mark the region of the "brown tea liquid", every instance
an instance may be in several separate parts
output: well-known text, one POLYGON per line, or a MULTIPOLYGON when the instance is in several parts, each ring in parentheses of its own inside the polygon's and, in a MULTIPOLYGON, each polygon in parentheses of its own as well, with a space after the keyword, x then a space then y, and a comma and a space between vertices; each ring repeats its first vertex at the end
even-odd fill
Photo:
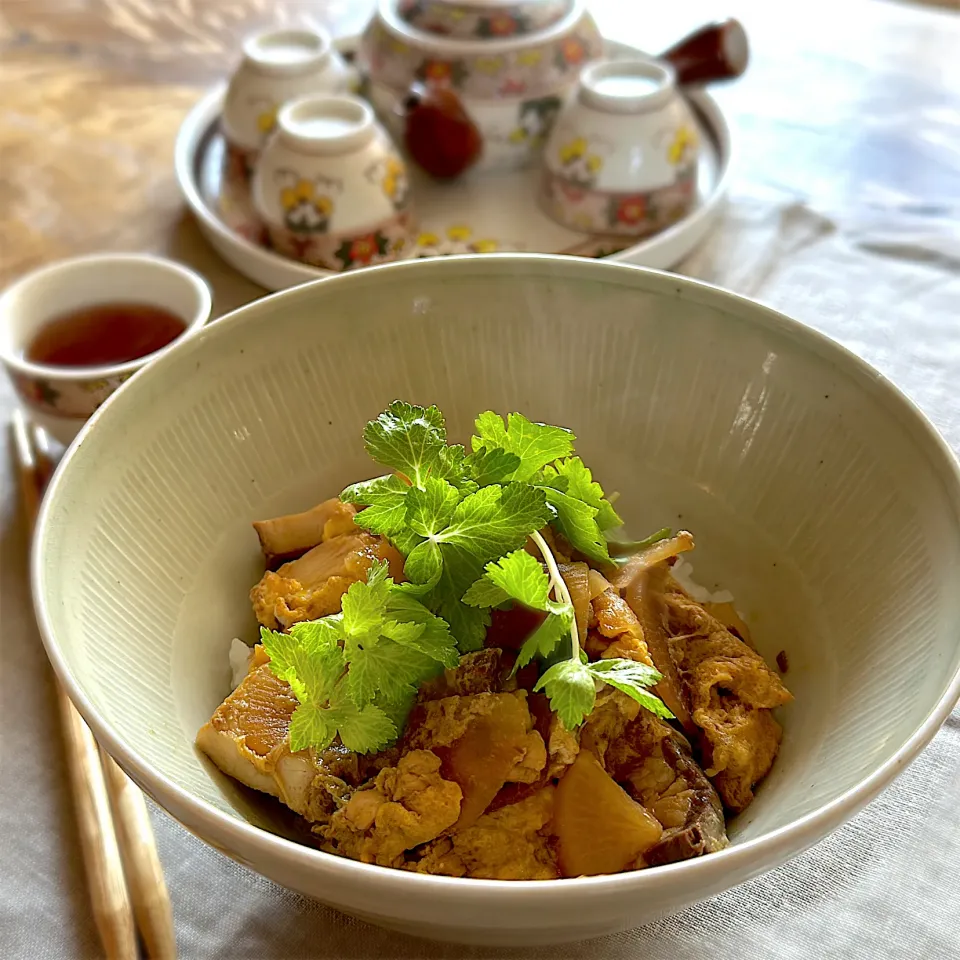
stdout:
POLYGON ((26 349, 25 356, 29 361, 48 366, 91 367, 114 365, 141 358, 164 347, 186 330, 186 323, 178 316, 164 309, 142 303, 106 303, 83 308, 65 313, 46 322, 37 333, 26 349))

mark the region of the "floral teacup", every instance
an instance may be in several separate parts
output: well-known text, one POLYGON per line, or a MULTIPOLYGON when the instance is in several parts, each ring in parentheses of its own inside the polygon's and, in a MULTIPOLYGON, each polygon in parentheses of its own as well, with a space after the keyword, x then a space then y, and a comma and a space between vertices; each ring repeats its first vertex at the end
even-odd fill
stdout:
POLYGON ((318 29, 282 29, 262 32, 249 37, 244 43, 242 60, 230 79, 225 99, 221 123, 227 147, 224 182, 229 188, 242 190, 247 188, 258 153, 275 127, 277 114, 284 103, 302 95, 347 92, 355 83, 355 75, 335 50, 329 35, 318 29))
POLYGON ((375 121, 371 108, 357 97, 305 97, 287 104, 278 114, 278 128, 265 147, 258 162, 253 183, 253 201, 274 248, 283 255, 329 270, 342 270, 395 259, 407 253, 414 224, 406 166, 386 132, 375 121))
POLYGON ((673 68, 654 59, 603 61, 584 70, 575 99, 564 109, 543 152, 542 203, 547 213, 560 223, 582 232, 639 236, 656 232, 687 215, 695 201, 698 153, 698 128, 691 109, 676 89, 673 68))
POLYGON ((0 357, 20 399, 34 420, 62 443, 70 443, 84 423, 113 392, 143 367, 177 343, 197 333, 209 319, 212 303, 210 290, 203 279, 181 264, 153 256, 137 254, 102 254, 66 260, 44 267, 19 279, 0 296, 0 357), (103 367, 57 366, 32 362, 26 356, 30 344, 48 321, 81 308, 113 303, 144 304, 168 311, 183 321, 183 332, 163 348, 138 359, 103 367))

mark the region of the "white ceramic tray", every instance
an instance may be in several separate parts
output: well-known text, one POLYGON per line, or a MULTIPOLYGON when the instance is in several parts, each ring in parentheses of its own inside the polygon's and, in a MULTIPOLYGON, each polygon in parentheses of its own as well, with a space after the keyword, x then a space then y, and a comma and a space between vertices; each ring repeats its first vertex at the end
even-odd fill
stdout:
MULTIPOLYGON (((438 183, 414 168, 411 178, 422 243, 411 254, 417 256, 496 251, 531 251, 603 257, 661 269, 674 267, 701 242, 716 219, 728 188, 733 150, 731 132, 717 103, 704 91, 687 92, 700 122, 702 148, 696 207, 687 217, 656 235, 624 248, 622 238, 600 238, 574 232, 553 222, 539 209, 537 198, 538 169, 469 175, 449 183, 438 183)), ((257 244, 243 233, 246 215, 242 209, 224 211, 219 201, 224 142, 217 128, 226 86, 222 85, 204 96, 183 121, 175 145, 175 167, 178 184, 204 235, 225 261, 251 280, 273 291, 331 275, 328 271, 291 260, 257 244)), ((355 49, 357 38, 343 38, 337 45, 346 54, 355 49)), ((629 55, 631 48, 610 43, 612 55, 629 55)))

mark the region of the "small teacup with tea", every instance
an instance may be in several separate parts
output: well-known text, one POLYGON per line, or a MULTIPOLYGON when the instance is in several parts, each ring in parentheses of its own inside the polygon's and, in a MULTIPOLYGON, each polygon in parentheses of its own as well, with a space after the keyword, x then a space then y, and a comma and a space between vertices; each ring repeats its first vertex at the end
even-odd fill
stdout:
POLYGON ((177 342, 199 331, 210 317, 212 299, 206 281, 184 266, 158 257, 136 254, 104 254, 65 260, 40 269, 16 281, 0 297, 0 358, 31 417, 64 444, 72 441, 88 417, 127 379, 177 342))

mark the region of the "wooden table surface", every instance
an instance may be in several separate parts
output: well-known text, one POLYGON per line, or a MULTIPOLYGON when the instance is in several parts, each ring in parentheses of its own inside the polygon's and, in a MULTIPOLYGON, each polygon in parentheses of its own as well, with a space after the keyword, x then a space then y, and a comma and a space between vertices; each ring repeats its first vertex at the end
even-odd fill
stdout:
MULTIPOLYGON (((227 275, 184 214, 172 170, 173 141, 180 121, 205 88, 229 72, 244 33, 275 22, 320 22, 338 33, 357 32, 366 21, 374 0, 5 0, 0 6, 0 284, 46 261, 94 250, 153 250, 176 255, 213 274, 221 312, 259 294, 257 287, 227 275)), ((789 190, 811 205, 862 209, 906 193, 921 205, 960 193, 960 173, 940 156, 944 142, 957 136, 956 113, 960 106, 960 17, 876 0, 817 0, 799 6, 786 22, 780 5, 757 0, 732 0, 725 5, 699 0, 662 8, 650 21, 647 4, 596 0, 594 10, 604 32, 653 51, 663 49, 690 27, 726 12, 741 16, 751 36, 755 59, 747 77, 718 96, 737 126, 741 138, 740 184, 789 190)))
MULTIPOLYGON (((752 0, 655 5, 632 0, 596 0, 596 17, 606 34, 656 52, 702 21, 730 13, 743 19, 755 53, 747 76, 717 94, 736 132, 738 151, 731 201, 718 230, 680 269, 764 300, 831 334, 879 367, 921 404, 955 449, 960 449, 960 333, 956 318, 960 284, 960 16, 935 7, 870 0, 817 0, 791 5, 752 0)), ((173 177, 172 146, 181 119, 208 86, 228 73, 244 33, 271 22, 321 21, 340 34, 361 29, 373 0, 4 0, 0 5, 0 284, 55 258, 101 250, 152 250, 180 257, 209 277, 219 314, 263 293, 220 262, 186 214, 173 177)), ((612 957, 741 956, 743 945, 782 935, 802 956, 812 935, 831 945, 819 955, 872 959, 894 935, 905 958, 941 956, 927 894, 947 879, 947 868, 914 883, 930 857, 917 856, 920 819, 900 815, 912 796, 935 796, 936 777, 955 767, 960 725, 955 718, 917 765, 933 756, 916 784, 906 776, 889 794, 830 842, 805 855, 733 904, 733 919, 716 926, 698 907, 658 928, 653 938, 638 932, 568 956, 612 957), (835 904, 854 902, 897 921, 845 926, 835 904), (860 865, 845 872, 847 885, 809 905, 808 889, 835 882, 835 863, 860 865), (862 835, 870 836, 871 860, 861 863, 862 835)), ((96 957, 97 949, 76 861, 76 839, 59 769, 53 691, 27 599, 26 533, 18 515, 9 453, 0 450, 0 595, 3 611, 0 723, 4 760, 0 791, 0 957, 96 957)), ((425 956, 424 945, 344 921, 245 872, 160 816, 155 823, 170 884, 183 956, 425 956)), ((10 384, 0 375, 0 419, 6 420, 14 400, 10 384)), ((942 834, 938 849, 960 856, 954 831, 942 834)))

